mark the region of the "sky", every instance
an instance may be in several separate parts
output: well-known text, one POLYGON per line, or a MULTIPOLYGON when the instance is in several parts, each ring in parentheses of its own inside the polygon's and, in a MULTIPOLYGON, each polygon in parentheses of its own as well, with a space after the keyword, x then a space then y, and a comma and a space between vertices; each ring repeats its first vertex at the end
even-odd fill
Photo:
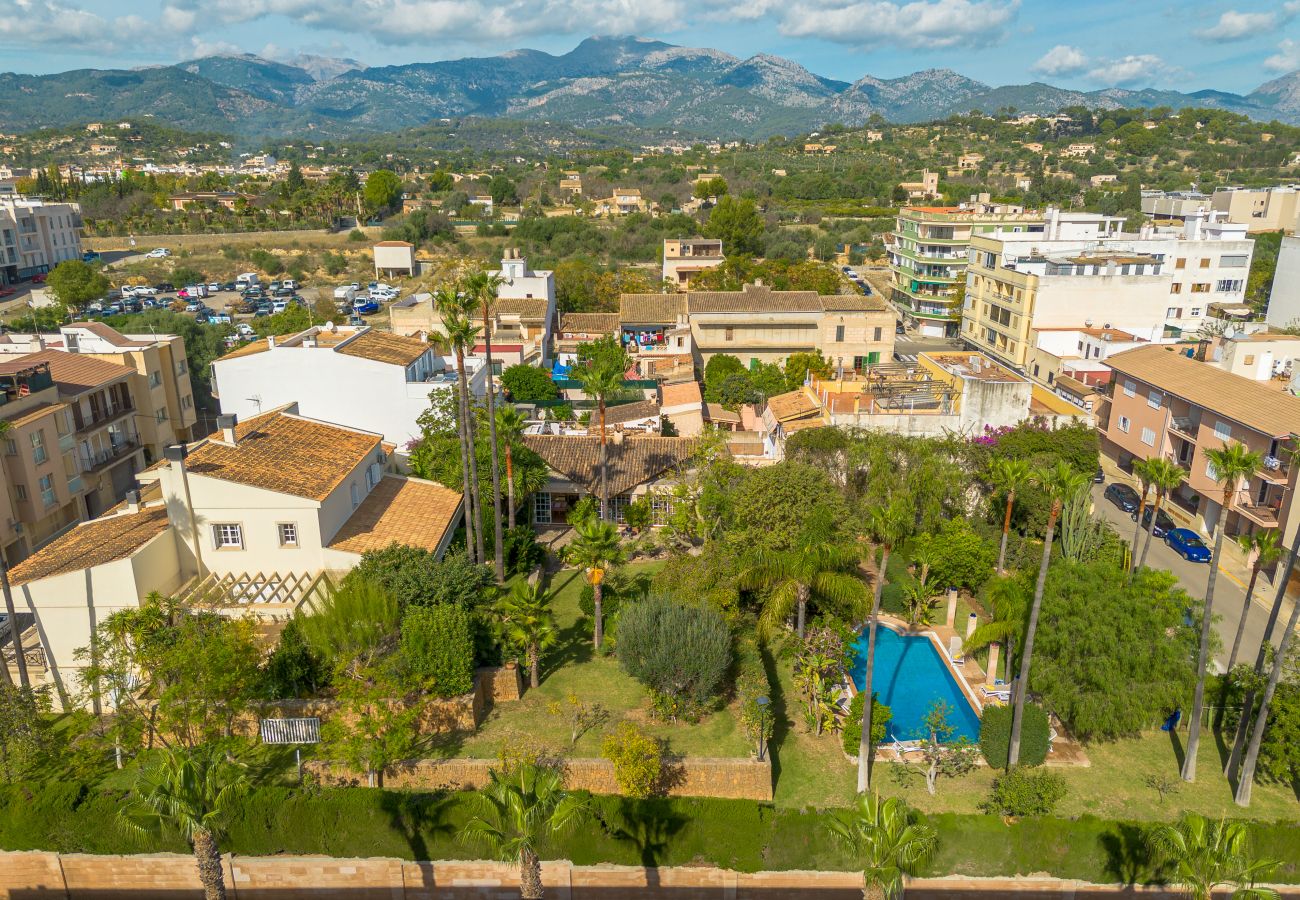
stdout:
POLYGON ((1281 74, 1300 69, 1300 0, 981 0, 531 0, 0 0, 0 71, 42 74, 77 68, 116 68, 173 63, 206 55, 247 52, 287 61, 301 53, 352 58, 368 65, 388 65, 490 55, 522 47, 563 54, 589 35, 635 35, 687 46, 715 48, 742 57, 764 52, 793 59, 819 75, 851 82, 865 75, 895 77, 925 68, 946 68, 993 85, 1040 81, 1075 89, 1162 87, 1186 91, 1208 88, 1244 93, 1281 74))

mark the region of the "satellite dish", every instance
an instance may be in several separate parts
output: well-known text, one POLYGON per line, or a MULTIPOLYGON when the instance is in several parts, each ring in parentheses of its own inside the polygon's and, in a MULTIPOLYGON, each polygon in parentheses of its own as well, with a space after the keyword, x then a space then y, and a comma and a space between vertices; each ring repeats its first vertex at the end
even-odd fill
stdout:
POLYGON ((1237 328, 1233 325, 1230 324, 1225 327, 1223 334, 1224 337, 1230 340, 1235 339, 1237 335, 1237 328))

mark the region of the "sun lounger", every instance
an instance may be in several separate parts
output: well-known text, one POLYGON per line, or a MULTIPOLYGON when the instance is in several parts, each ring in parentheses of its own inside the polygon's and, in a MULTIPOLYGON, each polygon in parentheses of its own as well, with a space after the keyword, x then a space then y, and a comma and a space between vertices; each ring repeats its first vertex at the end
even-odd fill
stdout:
POLYGON ((955 666, 963 666, 965 661, 961 637, 954 635, 950 638, 948 653, 950 660, 955 666))
POLYGON ((911 752, 917 752, 923 750, 923 742, 919 740, 902 741, 895 739, 891 746, 899 759, 903 758, 904 754, 911 752))

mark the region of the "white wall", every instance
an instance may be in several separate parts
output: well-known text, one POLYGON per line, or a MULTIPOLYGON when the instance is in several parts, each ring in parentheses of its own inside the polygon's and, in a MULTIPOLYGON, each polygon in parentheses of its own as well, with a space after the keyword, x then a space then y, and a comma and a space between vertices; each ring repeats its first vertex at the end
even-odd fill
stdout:
POLYGON ((1300 235, 1289 235, 1283 237, 1277 262, 1266 319, 1268 325, 1280 328, 1286 327, 1300 320, 1300 235))
POLYGON ((1111 327, 1127 331, 1140 338, 1155 340, 1163 336, 1169 297, 1169 281, 1167 277, 1147 275, 1124 275, 1070 276, 1043 275, 1039 281, 1032 326, 1038 329, 1079 327, 1091 323, 1091 327, 1111 327))

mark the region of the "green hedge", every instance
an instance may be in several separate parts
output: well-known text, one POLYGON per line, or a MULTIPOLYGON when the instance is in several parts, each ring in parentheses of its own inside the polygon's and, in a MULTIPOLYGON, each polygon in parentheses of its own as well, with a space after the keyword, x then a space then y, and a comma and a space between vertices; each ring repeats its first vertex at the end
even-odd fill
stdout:
MULTIPOLYGON (((614 797, 593 797, 593 823, 545 846, 543 858, 567 858, 578 864, 712 864, 742 871, 808 869, 852 871, 854 863, 831 837, 821 811, 780 809, 750 801, 683 798, 635 801, 614 797)), ((322 789, 257 788, 244 797, 222 848, 240 855, 322 854, 340 857, 382 856, 410 859, 457 859, 468 855, 455 836, 470 814, 470 793, 413 793, 352 788, 322 789)), ((1009 825, 997 816, 946 814, 927 818, 940 834, 939 849, 928 873, 1003 876, 1034 872, 1098 882, 1147 881, 1156 876, 1144 850, 1143 825, 1084 817, 1025 819, 1009 825)), ((185 852, 185 843, 175 836, 138 842, 113 825, 122 795, 71 784, 0 787, 0 849, 98 853, 185 852)), ((1300 822, 1251 823, 1254 848, 1261 857, 1287 861, 1274 877, 1277 881, 1300 884, 1300 822)))

